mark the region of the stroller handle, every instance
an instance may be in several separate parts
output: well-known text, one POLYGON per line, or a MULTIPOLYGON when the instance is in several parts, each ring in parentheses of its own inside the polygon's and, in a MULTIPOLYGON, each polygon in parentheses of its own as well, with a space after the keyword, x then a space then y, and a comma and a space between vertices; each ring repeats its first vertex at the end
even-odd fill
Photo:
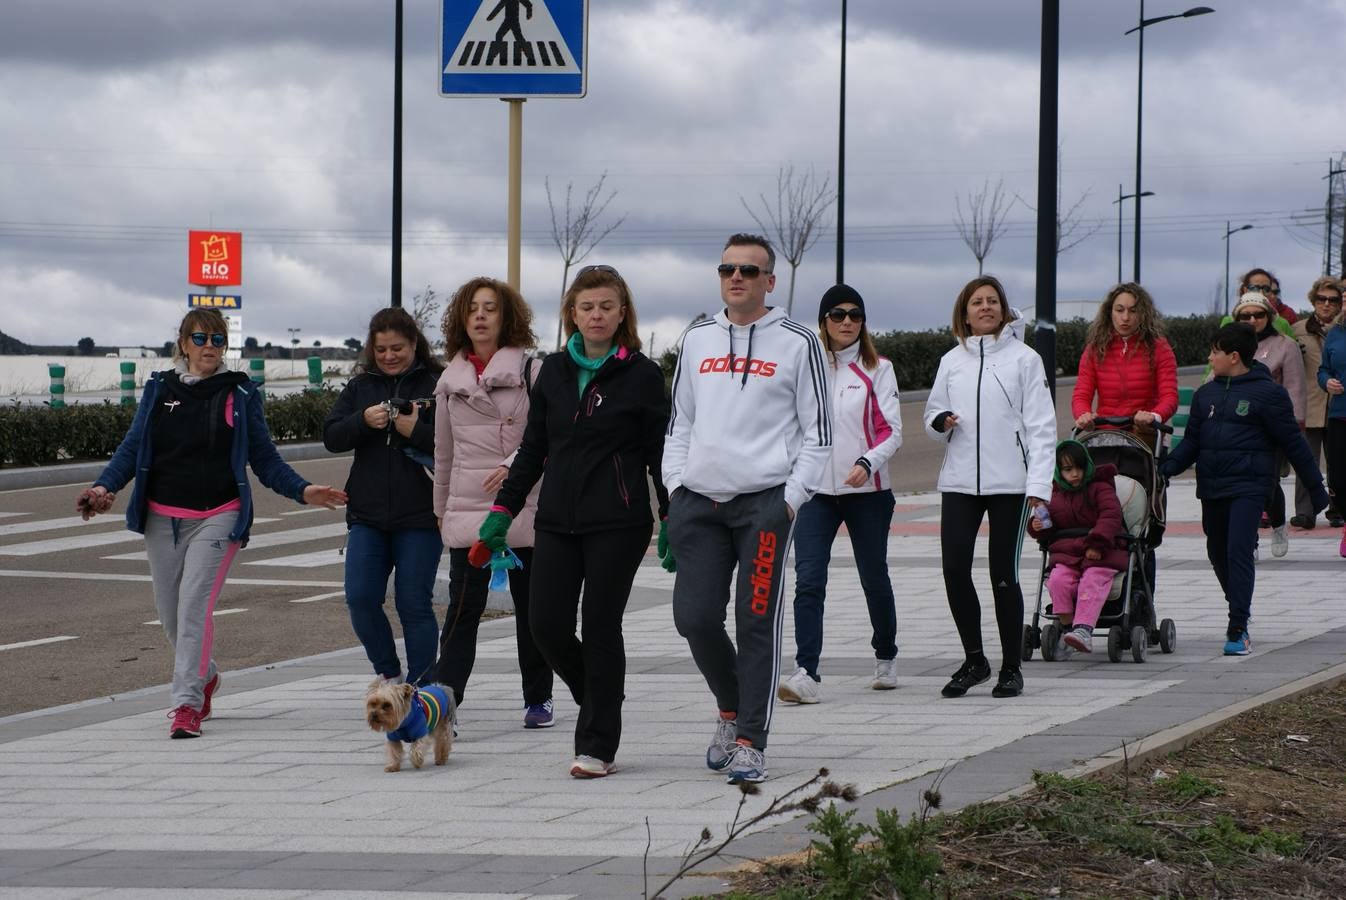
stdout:
MULTIPOLYGON (((1133 421, 1132 417, 1126 416, 1099 416, 1094 419, 1095 424, 1117 427, 1124 427, 1132 425, 1133 421)), ((1149 426, 1158 431, 1168 434, 1172 434, 1174 430, 1172 426, 1156 420, 1149 426)))

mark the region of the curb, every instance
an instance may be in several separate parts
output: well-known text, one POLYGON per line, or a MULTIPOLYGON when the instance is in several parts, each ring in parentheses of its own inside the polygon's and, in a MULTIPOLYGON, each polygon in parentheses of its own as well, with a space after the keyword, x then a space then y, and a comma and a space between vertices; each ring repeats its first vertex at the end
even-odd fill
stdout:
MULTIPOLYGON (((9 469, 0 469, 0 491, 67 485, 78 485, 92 483, 107 465, 107 461, 92 462, 9 469)), ((281 457, 288 462, 311 460, 329 457, 350 456, 350 452, 339 454, 329 453, 321 442, 276 445, 281 457)))
MULTIPOLYGON (((1340 663, 1201 716, 1189 722, 1162 730, 1129 745, 1125 745, 1086 762, 1057 772, 1063 777, 1077 778, 1095 774, 1107 774, 1185 749, 1197 740, 1209 734, 1226 722, 1248 711, 1271 703, 1294 698, 1318 690, 1332 688, 1346 680, 1346 663, 1340 663)), ((987 803, 1002 801, 1024 796, 1037 786, 1030 782, 987 799, 987 803)))

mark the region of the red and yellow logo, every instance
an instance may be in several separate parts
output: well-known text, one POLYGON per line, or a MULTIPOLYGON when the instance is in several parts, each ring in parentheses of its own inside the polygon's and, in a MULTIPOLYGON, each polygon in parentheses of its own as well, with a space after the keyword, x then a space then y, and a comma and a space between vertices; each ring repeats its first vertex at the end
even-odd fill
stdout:
POLYGON ((241 256, 242 234, 237 232, 189 231, 189 262, 188 283, 205 286, 216 285, 241 285, 241 256))

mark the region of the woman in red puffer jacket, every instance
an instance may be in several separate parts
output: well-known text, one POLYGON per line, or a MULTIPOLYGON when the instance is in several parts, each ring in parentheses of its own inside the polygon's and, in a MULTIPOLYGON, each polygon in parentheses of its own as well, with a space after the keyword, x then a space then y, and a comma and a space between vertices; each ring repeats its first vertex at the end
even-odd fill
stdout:
POLYGON ((1036 538, 1048 540, 1051 569, 1047 583, 1054 613, 1066 631, 1057 655, 1064 658, 1066 646, 1085 653, 1092 651, 1092 632, 1117 573, 1126 567, 1129 558, 1116 539, 1126 531, 1114 482, 1116 470, 1112 465, 1095 466, 1085 447, 1075 440, 1064 440, 1056 447, 1057 461, 1051 501, 1046 505, 1051 524, 1046 528, 1035 514, 1028 523, 1036 538), (1088 529, 1086 536, 1054 537, 1065 529, 1088 529))
POLYGON ((1090 428, 1096 417, 1127 416, 1145 434, 1153 423, 1166 421, 1176 413, 1178 405, 1176 362, 1173 351, 1163 334, 1162 320, 1149 293, 1137 283, 1121 283, 1109 291, 1088 331, 1072 399, 1072 413, 1077 429, 1090 428))

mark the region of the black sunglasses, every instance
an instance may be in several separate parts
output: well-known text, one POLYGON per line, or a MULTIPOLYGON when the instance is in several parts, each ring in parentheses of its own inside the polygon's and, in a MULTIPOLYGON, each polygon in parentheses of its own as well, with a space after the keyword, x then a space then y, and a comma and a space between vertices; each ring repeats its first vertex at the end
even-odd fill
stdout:
POLYGON ((755 264, 720 264, 717 268, 717 272, 721 278, 728 278, 732 277, 736 269, 741 273, 742 277, 749 280, 754 279, 765 272, 768 276, 772 273, 755 264))
POLYGON ((826 317, 831 321, 835 323, 840 323, 844 321, 848 318, 852 321, 859 323, 865 321, 865 315, 863 310, 857 308, 845 309, 833 308, 826 313, 826 317))
POLYGON ((1264 311, 1257 311, 1259 312, 1243 313, 1235 316, 1236 321, 1244 322, 1256 319, 1266 319, 1269 315, 1264 311))
POLYGON ((606 273, 621 279, 620 273, 613 267, 606 265, 589 265, 581 268, 577 273, 576 278, 584 275, 590 272, 595 271, 606 273))
POLYGON ((1327 295, 1323 295, 1315 295, 1314 300, 1316 302, 1336 304, 1342 303, 1342 298, 1339 296, 1327 295))
POLYGON ((204 347, 209 339, 210 344, 215 348, 223 348, 227 342, 227 335, 219 333, 212 333, 208 335, 203 332, 193 332, 190 336, 192 343, 198 347, 204 347))

